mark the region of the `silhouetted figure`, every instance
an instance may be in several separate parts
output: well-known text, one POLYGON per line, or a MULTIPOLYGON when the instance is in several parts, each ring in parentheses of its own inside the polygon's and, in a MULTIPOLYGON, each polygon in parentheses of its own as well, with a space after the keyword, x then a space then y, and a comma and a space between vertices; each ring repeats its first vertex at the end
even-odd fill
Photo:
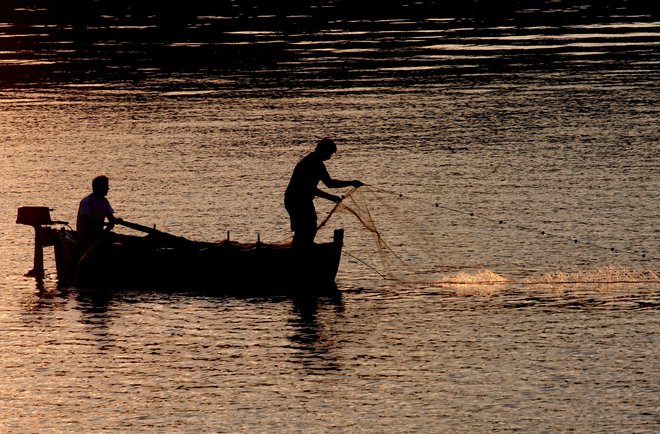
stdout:
POLYGON ((314 151, 308 154, 296 165, 285 193, 285 207, 289 214, 291 222, 291 228, 294 232, 293 247, 305 247, 313 244, 317 229, 317 217, 313 201, 314 197, 320 197, 339 203, 343 198, 320 190, 317 186, 320 180, 329 188, 339 188, 351 186, 360 187, 363 183, 356 180, 348 181, 336 180, 330 177, 323 161, 330 159, 337 149, 336 144, 330 138, 324 138, 318 142, 314 151))
POLYGON ((92 244, 102 235, 104 223, 107 219, 110 230, 117 219, 114 216, 114 212, 106 196, 109 190, 109 179, 105 176, 97 176, 92 182, 92 193, 83 198, 80 203, 77 216, 76 227, 79 237, 84 244, 92 244))

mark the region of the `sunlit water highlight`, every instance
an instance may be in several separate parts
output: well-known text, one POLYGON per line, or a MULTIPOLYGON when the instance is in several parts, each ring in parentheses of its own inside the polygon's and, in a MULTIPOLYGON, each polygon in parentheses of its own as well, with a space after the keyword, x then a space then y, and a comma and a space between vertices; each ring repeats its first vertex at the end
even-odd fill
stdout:
MULTIPOLYGON (((433 431, 551 430, 620 431, 657 429, 657 347, 659 288, 657 277, 657 137, 653 137, 654 93, 612 78, 607 92, 589 75, 564 80, 562 88, 537 75, 511 82, 353 93, 291 94, 278 99, 257 96, 240 99, 218 95, 172 95, 167 92, 90 87, 3 94, 2 231, 4 241, 0 357, 1 370, 3 430, 132 431, 145 429, 212 431, 306 430, 433 431), (47 257, 47 278, 42 292, 22 274, 31 268, 31 229, 13 224, 18 205, 49 205, 54 217, 71 221, 92 176, 102 171, 111 177, 111 199, 119 215, 196 239, 223 239, 229 229, 234 239, 279 241, 290 237, 281 198, 291 167, 313 144, 313 139, 330 131, 340 138, 340 153, 328 164, 335 177, 361 178, 373 186, 345 204, 366 206, 376 229, 397 257, 393 259, 351 213, 335 212, 319 237, 325 240, 336 226, 347 228, 346 249, 338 279, 341 300, 322 299, 311 306, 287 299, 212 298, 194 294, 120 293, 99 297, 56 290, 52 259, 47 257), (565 112, 575 103, 585 107, 577 123, 565 112), (566 89, 574 94, 574 103, 562 102, 566 89), (515 102, 516 109, 502 110, 502 101, 515 102), (542 116, 555 112, 557 128, 542 116)), ((319 202, 319 214, 326 215, 333 205, 319 202)))

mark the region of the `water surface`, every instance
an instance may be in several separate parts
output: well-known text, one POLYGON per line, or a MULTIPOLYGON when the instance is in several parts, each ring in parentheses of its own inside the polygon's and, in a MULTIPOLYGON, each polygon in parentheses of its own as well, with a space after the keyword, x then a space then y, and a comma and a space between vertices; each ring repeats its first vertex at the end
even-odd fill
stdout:
MULTIPOLYGON (((189 30, 173 32, 167 42, 149 18, 121 21, 107 9, 84 29, 52 23, 63 18, 34 9, 17 10, 12 17, 32 17, 29 26, 17 19, 2 26, 0 72, 0 231, 3 247, 0 262, 0 430, 13 432, 84 431, 253 432, 257 431, 478 432, 510 431, 653 432, 658 430, 659 237, 658 20, 634 5, 599 16, 563 2, 559 12, 524 10, 490 21, 474 11, 414 14, 385 13, 369 20, 359 11, 330 20, 308 11, 289 11, 281 22, 264 14, 242 20, 213 11, 188 17, 189 30), (336 137, 340 152, 327 163, 332 176, 368 183, 344 202, 366 222, 367 228, 345 209, 333 215, 318 239, 327 240, 335 227, 346 228, 346 246, 337 280, 341 296, 308 301, 281 297, 221 297, 198 292, 140 291, 128 287, 112 293, 86 293, 73 288, 58 288, 51 252, 46 255, 46 277, 41 285, 22 275, 32 267, 32 229, 14 224, 19 205, 50 206, 55 219, 71 221, 93 177, 103 172, 111 178, 110 201, 120 217, 198 240, 223 240, 228 230, 236 240, 282 241, 291 236, 282 196, 294 164, 324 135, 336 137), (230 66, 217 59, 238 46, 258 53, 230 56, 230 66), (385 243, 380 249, 370 229, 376 229, 385 243)), ((333 204, 317 201, 320 217, 326 216, 333 204)))

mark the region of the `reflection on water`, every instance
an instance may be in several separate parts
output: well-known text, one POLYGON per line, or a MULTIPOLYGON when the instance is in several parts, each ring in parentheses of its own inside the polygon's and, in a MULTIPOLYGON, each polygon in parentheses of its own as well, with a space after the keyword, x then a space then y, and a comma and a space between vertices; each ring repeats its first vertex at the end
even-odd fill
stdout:
POLYGON ((241 298, 124 291, 113 294, 63 293, 42 292, 25 297, 12 289, 1 294, 3 331, 1 368, 12 375, 2 376, 4 414, 0 427, 10 431, 60 429, 76 431, 132 431, 144 429, 216 431, 218 426, 231 427, 231 431, 252 432, 266 428, 285 431, 302 427, 314 431, 333 429, 387 432, 438 424, 438 431, 490 431, 493 424, 503 427, 594 430, 654 429, 655 373, 652 361, 656 354, 658 285, 607 289, 590 287, 564 292, 555 289, 520 286, 486 293, 473 286, 417 289, 402 287, 345 290, 340 299, 241 298))
POLYGON ((293 304, 296 315, 288 321, 294 332, 289 337, 291 347, 301 353, 293 358, 299 358, 301 363, 310 374, 322 375, 326 371, 341 371, 335 332, 338 323, 344 322, 343 313, 343 304, 340 293, 336 297, 320 299, 316 297, 299 297, 294 299, 293 304))

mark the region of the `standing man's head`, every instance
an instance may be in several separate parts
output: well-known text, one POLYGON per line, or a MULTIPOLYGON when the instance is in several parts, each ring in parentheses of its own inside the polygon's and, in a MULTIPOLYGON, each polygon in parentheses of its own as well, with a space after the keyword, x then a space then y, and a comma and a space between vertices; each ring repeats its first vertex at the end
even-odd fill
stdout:
POLYGON ((326 160, 330 159, 332 155, 337 151, 337 147, 334 141, 327 137, 322 139, 317 143, 316 147, 315 152, 321 156, 322 160, 326 160))
POLYGON ((98 197, 105 197, 109 190, 109 180, 107 176, 101 175, 94 178, 92 182, 92 186, 93 194, 98 197))

